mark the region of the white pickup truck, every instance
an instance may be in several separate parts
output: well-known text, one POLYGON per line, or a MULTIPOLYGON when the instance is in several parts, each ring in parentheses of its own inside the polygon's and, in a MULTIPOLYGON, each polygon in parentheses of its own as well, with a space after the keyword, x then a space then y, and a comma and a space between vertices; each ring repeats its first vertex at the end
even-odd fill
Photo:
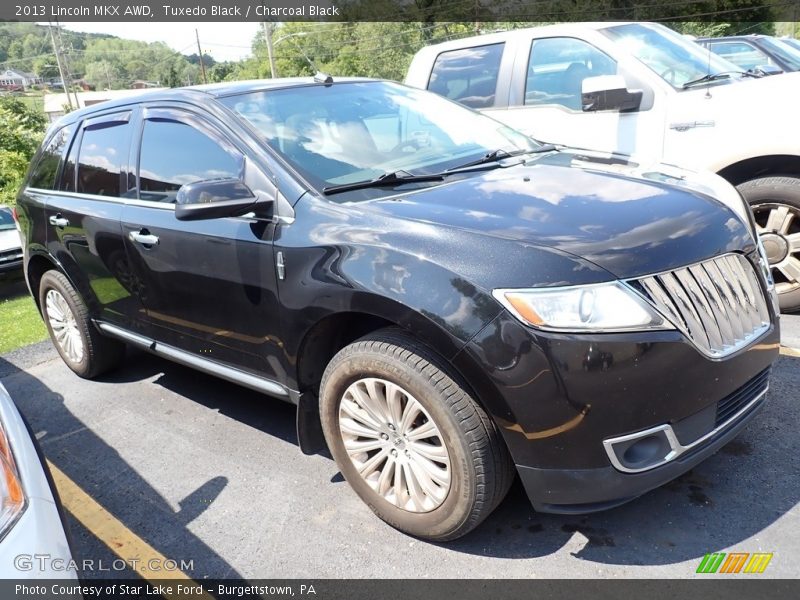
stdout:
POLYGON ((782 310, 800 309, 800 115, 798 109, 800 73, 760 78, 738 71, 736 67, 662 25, 645 23, 575 23, 495 33, 451 41, 422 49, 414 56, 405 81, 409 85, 433 91, 479 110, 539 140, 561 145, 629 156, 640 164, 658 162, 717 173, 736 186, 750 204, 774 274, 782 310))

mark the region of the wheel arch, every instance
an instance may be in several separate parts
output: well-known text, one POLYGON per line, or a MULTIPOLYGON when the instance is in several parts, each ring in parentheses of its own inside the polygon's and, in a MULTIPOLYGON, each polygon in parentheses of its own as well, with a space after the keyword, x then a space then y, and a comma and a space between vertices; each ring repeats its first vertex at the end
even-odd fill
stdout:
POLYGON ((478 393, 478 387, 473 384, 471 377, 452 361, 466 343, 453 338, 442 326, 419 313, 384 297, 375 297, 370 311, 350 311, 328 314, 318 320, 308 329, 299 345, 295 359, 296 378, 298 391, 297 433, 300 450, 306 454, 313 454, 326 447, 319 416, 319 385, 326 366, 337 352, 358 339, 373 332, 388 328, 397 328, 412 336, 427 348, 475 400, 488 415, 496 414, 493 400, 487 403, 478 393))
POLYGON ((778 154, 753 157, 740 160, 721 169, 716 173, 735 186, 760 177, 773 176, 800 177, 800 155, 778 154))

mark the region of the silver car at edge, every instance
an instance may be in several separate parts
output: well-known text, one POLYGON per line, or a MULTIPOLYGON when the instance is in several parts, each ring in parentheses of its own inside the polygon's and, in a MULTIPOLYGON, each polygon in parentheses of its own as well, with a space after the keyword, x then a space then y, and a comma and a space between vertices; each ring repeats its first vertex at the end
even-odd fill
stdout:
POLYGON ((23 254, 19 232, 15 223, 12 211, 8 206, 0 205, 0 280, 22 275, 23 254))
POLYGON ((0 578, 37 580, 46 578, 77 579, 57 494, 51 484, 45 461, 30 431, 4 386, 0 382, 0 578))

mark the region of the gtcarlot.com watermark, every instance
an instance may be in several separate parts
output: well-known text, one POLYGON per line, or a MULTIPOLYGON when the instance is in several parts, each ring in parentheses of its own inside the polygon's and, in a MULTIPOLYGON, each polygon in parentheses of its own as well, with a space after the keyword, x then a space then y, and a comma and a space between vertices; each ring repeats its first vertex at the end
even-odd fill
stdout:
POLYGON ((153 558, 142 560, 135 558, 131 558, 127 560, 117 559, 110 561, 106 561, 99 559, 67 560, 47 554, 21 554, 14 557, 14 566, 18 571, 62 572, 77 571, 110 572, 130 570, 136 571, 144 569, 153 572, 160 571, 166 573, 180 571, 194 571, 193 560, 180 560, 153 558))

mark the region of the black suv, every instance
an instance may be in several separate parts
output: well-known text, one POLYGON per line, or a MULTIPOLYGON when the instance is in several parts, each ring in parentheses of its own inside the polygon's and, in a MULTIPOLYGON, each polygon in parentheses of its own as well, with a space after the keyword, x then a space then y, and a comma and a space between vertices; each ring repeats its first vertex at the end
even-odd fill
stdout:
POLYGON ((517 472, 538 511, 587 512, 618 505, 683 473, 734 437, 763 403, 780 336, 773 284, 742 198, 725 182, 663 167, 646 169, 615 159, 543 146, 491 119, 438 96, 386 81, 321 78, 235 83, 156 92, 70 113, 51 127, 19 196, 19 223, 24 239, 26 279, 59 352, 69 367, 82 377, 93 377, 120 363, 126 343, 297 404, 299 445, 308 454, 327 446, 354 490, 383 520, 404 531, 427 539, 452 540, 473 528, 499 504, 517 472))

